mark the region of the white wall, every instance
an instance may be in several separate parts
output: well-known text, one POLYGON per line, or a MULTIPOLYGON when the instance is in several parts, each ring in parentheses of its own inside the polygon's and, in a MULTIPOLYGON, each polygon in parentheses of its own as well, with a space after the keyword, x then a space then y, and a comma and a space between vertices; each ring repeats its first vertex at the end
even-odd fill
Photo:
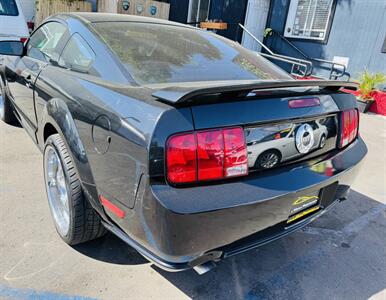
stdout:
MULTIPOLYGON (((264 38, 264 31, 266 27, 269 8, 270 6, 270 0, 248 0, 246 15, 244 25, 252 34, 262 42, 264 38)), ((261 51, 261 46, 246 33, 243 33, 242 44, 243 46, 252 50, 261 51)))
POLYGON ((19 0, 20 3, 27 22, 29 21, 33 21, 34 20, 35 12, 35 0, 19 0))

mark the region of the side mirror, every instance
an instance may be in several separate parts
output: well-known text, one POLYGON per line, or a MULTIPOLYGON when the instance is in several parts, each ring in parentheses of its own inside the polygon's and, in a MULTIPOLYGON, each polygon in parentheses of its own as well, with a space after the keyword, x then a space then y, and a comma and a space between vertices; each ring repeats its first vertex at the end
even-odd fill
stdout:
POLYGON ((19 56, 23 56, 24 50, 24 44, 20 41, 0 41, 0 55, 19 56))

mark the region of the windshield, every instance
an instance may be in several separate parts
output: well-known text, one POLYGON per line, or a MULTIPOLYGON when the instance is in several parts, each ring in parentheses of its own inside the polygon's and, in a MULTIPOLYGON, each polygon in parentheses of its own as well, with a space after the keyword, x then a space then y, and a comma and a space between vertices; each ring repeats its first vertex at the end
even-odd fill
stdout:
POLYGON ((13 16, 18 16, 18 9, 16 5, 15 0, 0 0, 0 15, 13 16))
POLYGON ((140 84, 209 81, 232 80, 256 80, 291 79, 289 75, 256 53, 245 49, 236 43, 206 31, 169 25, 126 22, 99 22, 92 25, 103 40, 119 58, 134 79, 140 84))

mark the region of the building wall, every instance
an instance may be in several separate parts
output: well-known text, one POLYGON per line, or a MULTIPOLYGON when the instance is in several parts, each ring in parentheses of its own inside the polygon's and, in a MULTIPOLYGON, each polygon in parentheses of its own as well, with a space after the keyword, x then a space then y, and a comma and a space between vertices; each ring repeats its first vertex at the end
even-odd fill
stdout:
POLYGON ((92 10, 93 12, 97 12, 97 0, 86 0, 92 4, 92 10))
MULTIPOLYGON (((36 0, 20 0, 20 3, 22 7, 23 13, 26 19, 26 21, 34 21, 35 15, 36 0)), ((93 9, 93 11, 96 11, 96 8, 97 0, 87 0, 87 1, 92 3, 93 9)), ((40 0, 43 1, 48 1, 46 0, 40 0)))
MULTIPOLYGON (((244 24, 245 15, 247 0, 211 0, 209 15, 209 19, 214 20, 221 20, 228 23, 228 29, 223 31, 216 32, 221 35, 229 38, 235 40, 241 41, 241 37, 242 33, 238 28, 238 23, 244 24)), ((186 23, 187 21, 189 4, 189 0, 170 0, 170 13, 169 20, 182 23, 186 23)))
MULTIPOLYGON (((333 60, 333 56, 338 56, 349 57, 348 71, 352 78, 357 78, 360 73, 367 69, 372 72, 382 72, 386 73, 386 53, 382 53, 382 46, 386 37, 386 0, 336 0, 337 4, 328 41, 326 44, 309 41, 301 41, 294 39, 290 40, 304 52, 311 57, 321 58, 329 60, 333 60)), ((271 0, 271 14, 267 25, 283 35, 290 0, 271 0)), ((274 51, 283 54, 300 57, 279 39, 270 37, 264 40, 274 51)), ((323 76, 327 76, 327 71, 317 68, 316 73, 323 76)))
POLYGON ((181 23, 185 23, 187 22, 188 14, 189 0, 170 0, 170 9, 169 20, 181 23))
POLYGON ((27 22, 29 21, 33 21, 34 20, 35 12, 35 0, 21 0, 20 2, 23 12, 24 15, 27 22))
POLYGON ((210 19, 214 19, 221 20, 228 23, 228 29, 224 31, 220 31, 217 33, 233 40, 241 41, 242 36, 242 32, 238 25, 239 23, 244 24, 246 9, 247 4, 248 0, 212 0, 210 10, 210 19))

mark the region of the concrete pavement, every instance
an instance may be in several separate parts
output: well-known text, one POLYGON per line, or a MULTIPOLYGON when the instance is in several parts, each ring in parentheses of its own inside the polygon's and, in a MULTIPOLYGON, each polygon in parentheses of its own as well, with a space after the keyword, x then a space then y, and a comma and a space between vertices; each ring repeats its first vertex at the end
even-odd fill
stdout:
POLYGON ((190 271, 179 273, 169 273, 155 268, 131 248, 110 234, 98 240, 74 247, 67 246, 57 235, 50 216, 43 183, 42 156, 24 130, 0 123, 0 298, 41 299, 69 299, 73 296, 106 299, 265 299, 386 299, 386 118, 372 115, 361 115, 361 133, 369 148, 369 154, 361 173, 354 184, 349 200, 344 202, 303 230, 252 251, 229 259, 219 264, 217 268, 202 276, 190 271))

